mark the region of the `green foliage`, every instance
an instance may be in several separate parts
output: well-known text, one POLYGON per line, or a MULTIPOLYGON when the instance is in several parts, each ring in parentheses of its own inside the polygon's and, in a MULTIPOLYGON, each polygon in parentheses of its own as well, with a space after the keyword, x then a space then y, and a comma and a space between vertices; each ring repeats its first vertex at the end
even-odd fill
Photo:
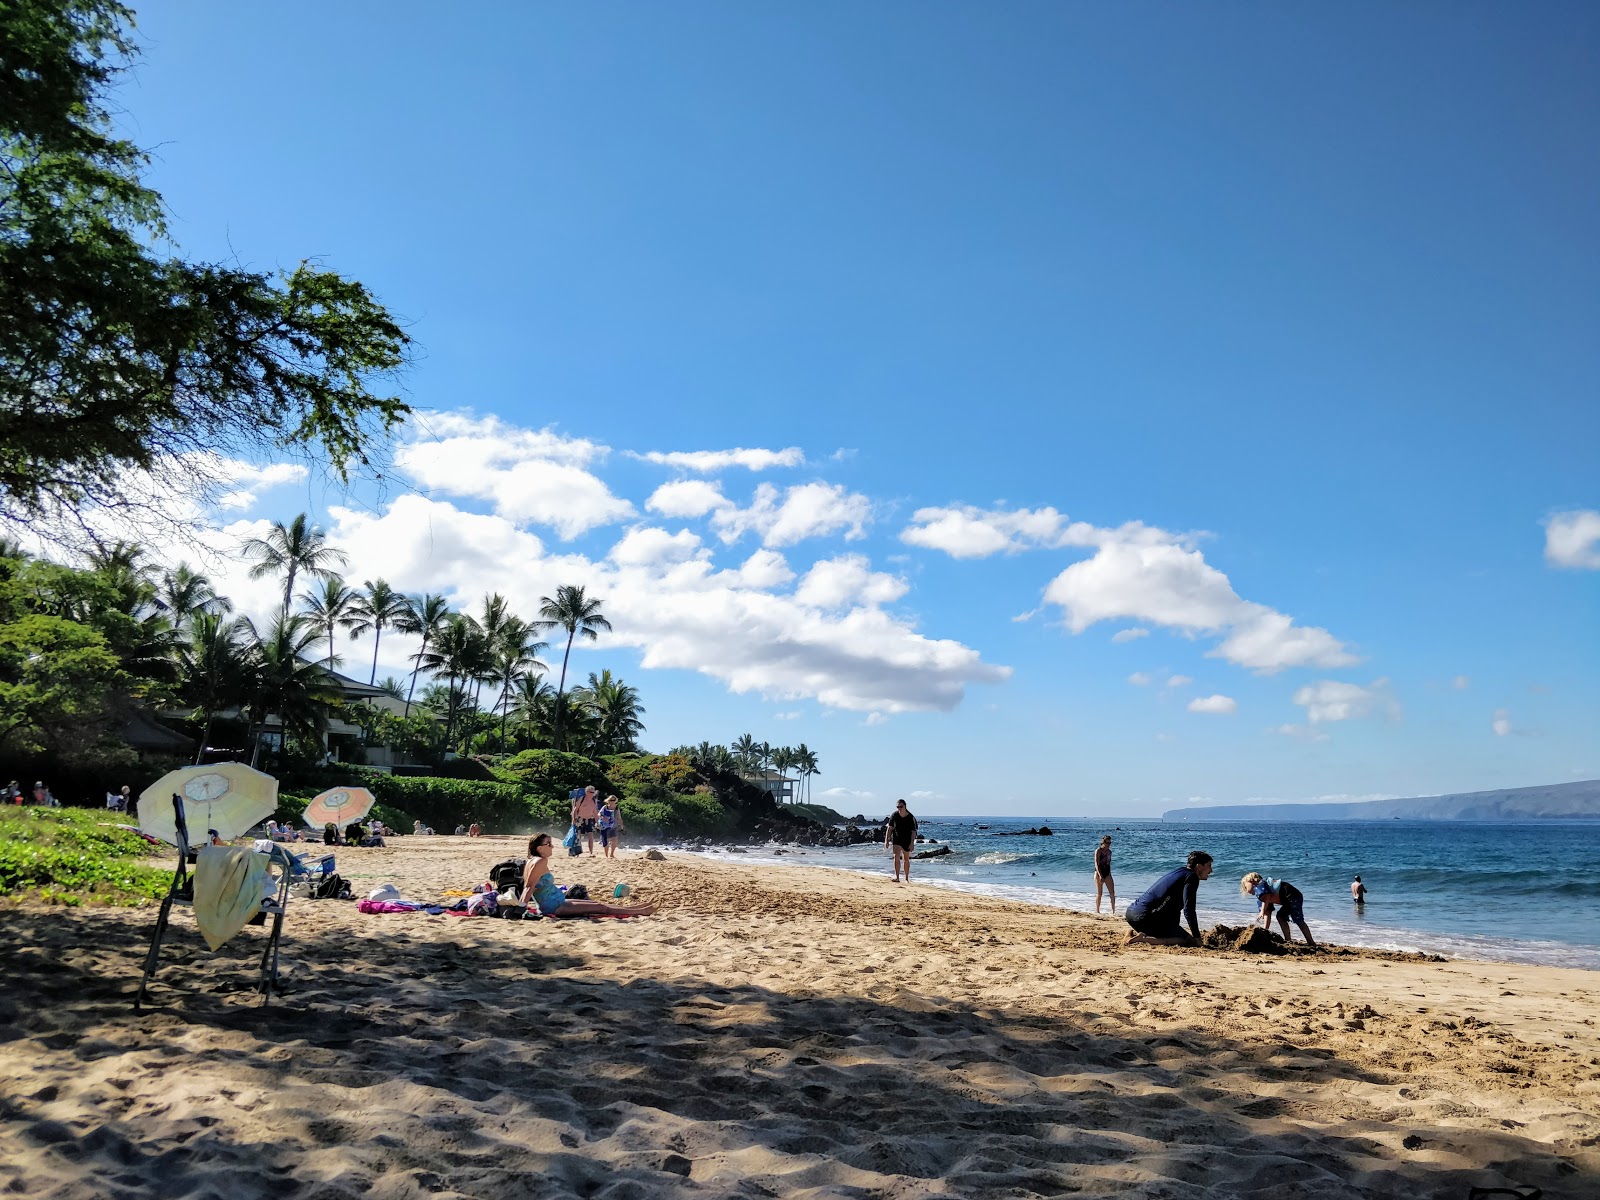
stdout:
POLYGON ((594 760, 575 754, 553 750, 527 750, 512 756, 495 772, 498 778, 513 778, 545 797, 563 800, 572 789, 590 786, 603 787, 606 771, 594 760))
POLYGON ((33 614, 0 626, 0 746, 11 752, 36 753, 43 751, 57 735, 69 731, 80 734, 86 726, 104 723, 106 716, 105 701, 111 689, 124 679, 117 659, 101 635, 81 624, 57 617, 33 614))
MULTIPOLYGON (((134 56, 131 10, 111 0, 27 0, 0 7, 0 277, 7 281, 0 293, 0 513, 16 521, 67 514, 84 502, 128 506, 124 473, 182 453, 203 451, 247 458, 288 446, 321 456, 340 476, 368 463, 369 447, 405 418, 409 407, 372 387, 403 364, 409 338, 363 285, 305 262, 282 278, 215 264, 193 263, 157 252, 165 237, 163 199, 140 178, 148 158, 136 145, 116 137, 108 92, 134 56)), ((177 472, 170 485, 204 487, 204 472, 177 472)))
POLYGON ((115 827, 104 813, 90 810, 44 809, 11 806, 0 810, 0 896, 32 896, 74 906, 86 899, 105 904, 137 904, 161 898, 170 884, 171 870, 141 862, 153 848, 138 835, 115 827))
POLYGON ((418 819, 442 833, 476 820, 489 832, 519 832, 527 829, 532 815, 528 798, 521 787, 498 782, 444 779, 435 777, 401 777, 380 772, 356 770, 348 781, 368 788, 380 803, 409 815, 403 824, 397 822, 395 827, 409 833, 412 821, 418 819))

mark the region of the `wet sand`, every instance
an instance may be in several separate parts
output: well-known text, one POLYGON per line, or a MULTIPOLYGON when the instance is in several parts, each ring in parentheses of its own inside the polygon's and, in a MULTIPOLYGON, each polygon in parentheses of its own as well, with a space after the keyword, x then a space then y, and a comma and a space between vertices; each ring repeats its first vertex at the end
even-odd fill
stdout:
MULTIPOLYGON (((1551 1198, 1600 1195, 1600 973, 1338 950, 1280 956, 1122 947, 1122 922, 849 875, 624 851, 619 861, 556 859, 556 878, 605 894, 621 879, 663 910, 644 920, 510 922, 423 914, 364 916, 350 903, 292 901, 284 943, 285 996, 263 1009, 252 987, 263 931, 251 928, 213 955, 181 913, 146 1013, 130 1011, 154 911, 8 907, 0 915, 0 1193, 36 1197, 375 1197, 1008 1197, 1465 1197, 1469 1186, 1537 1185, 1551 1198)), ((339 869, 363 892, 389 880, 418 900, 479 880, 494 861, 523 852, 514 839, 402 839, 390 850, 339 850, 339 869)))

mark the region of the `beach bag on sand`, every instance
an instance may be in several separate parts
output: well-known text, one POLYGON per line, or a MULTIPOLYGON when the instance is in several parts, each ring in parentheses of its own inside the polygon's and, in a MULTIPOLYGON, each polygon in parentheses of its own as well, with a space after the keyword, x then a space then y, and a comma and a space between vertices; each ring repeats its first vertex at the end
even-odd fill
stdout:
POLYGON ((526 864, 526 858, 513 858, 499 862, 491 868, 488 878, 498 893, 510 889, 521 890, 526 864))
POLYGON ((311 898, 318 899, 328 898, 339 899, 350 899, 353 894, 350 884, 342 879, 337 872, 326 875, 316 886, 311 898))
POLYGON ((575 823, 569 827, 569 832, 564 838, 562 843, 567 849, 570 856, 575 856, 581 853, 581 849, 577 827, 575 823))
POLYGON ((580 883, 569 886, 565 890, 566 898, 570 900, 586 900, 590 898, 586 885, 580 883))

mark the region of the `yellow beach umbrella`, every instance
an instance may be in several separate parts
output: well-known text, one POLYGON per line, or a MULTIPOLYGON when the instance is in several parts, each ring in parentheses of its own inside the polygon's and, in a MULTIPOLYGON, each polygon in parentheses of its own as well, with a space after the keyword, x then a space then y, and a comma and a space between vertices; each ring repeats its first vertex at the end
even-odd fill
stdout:
POLYGON ((357 787, 338 787, 323 792, 312 799, 308 804, 304 814, 304 819, 310 827, 317 828, 333 823, 341 828, 365 817, 375 804, 375 798, 368 789, 357 787))
POLYGON ((224 840, 240 836, 273 813, 277 806, 278 780, 241 763, 229 762, 182 768, 166 774, 140 793, 139 822, 141 831, 176 846, 178 839, 172 802, 173 793, 183 796, 189 846, 205 843, 208 830, 215 829, 224 840))

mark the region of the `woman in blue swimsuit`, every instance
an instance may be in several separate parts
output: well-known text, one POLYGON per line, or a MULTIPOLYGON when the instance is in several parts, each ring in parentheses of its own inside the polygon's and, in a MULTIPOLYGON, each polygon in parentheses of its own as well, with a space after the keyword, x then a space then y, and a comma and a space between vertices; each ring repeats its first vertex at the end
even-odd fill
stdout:
POLYGON ((592 900, 568 900, 548 869, 554 843, 549 834, 538 834, 529 841, 529 855, 524 874, 524 903, 539 910, 544 916, 645 916, 655 912, 655 905, 615 906, 592 900))

